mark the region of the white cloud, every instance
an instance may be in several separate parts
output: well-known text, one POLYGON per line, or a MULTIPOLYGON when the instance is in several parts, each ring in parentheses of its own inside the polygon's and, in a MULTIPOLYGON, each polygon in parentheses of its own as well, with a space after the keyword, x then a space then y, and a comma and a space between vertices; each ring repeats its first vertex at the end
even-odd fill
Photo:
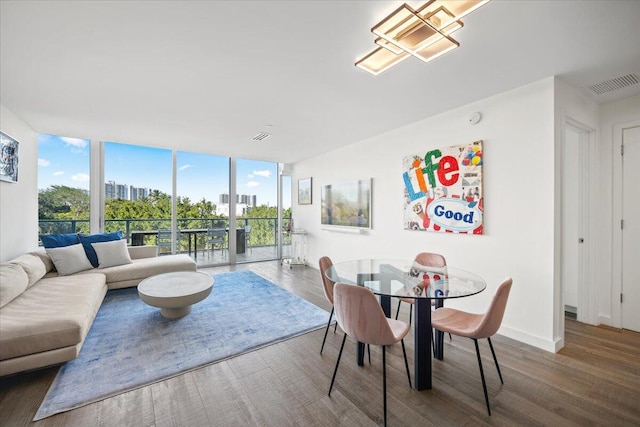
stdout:
POLYGON ((70 178, 74 181, 79 182, 85 182, 89 181, 90 177, 90 175, 89 174, 79 173, 74 175, 70 178))
POLYGON ((50 165, 50 161, 42 158, 38 158, 38 166, 41 166, 46 167, 50 165))
POLYGON ((66 146, 71 146, 82 149, 86 147, 88 143, 88 141, 86 140, 74 138, 66 137, 60 137, 60 139, 64 141, 66 146))
POLYGON ((271 175, 271 171, 269 170, 257 170, 259 171, 254 170, 253 173, 254 175, 261 176, 267 178, 269 178, 271 175))
POLYGON ((178 167, 178 172, 183 171, 192 167, 193 167, 193 166, 189 164, 186 164, 184 165, 179 168, 178 167))
POLYGON ((245 185, 250 188, 256 187, 260 185, 261 184, 255 181, 250 181, 245 185))
POLYGON ((57 171, 52 174, 55 176, 60 176, 65 174, 65 172, 63 171, 57 171))

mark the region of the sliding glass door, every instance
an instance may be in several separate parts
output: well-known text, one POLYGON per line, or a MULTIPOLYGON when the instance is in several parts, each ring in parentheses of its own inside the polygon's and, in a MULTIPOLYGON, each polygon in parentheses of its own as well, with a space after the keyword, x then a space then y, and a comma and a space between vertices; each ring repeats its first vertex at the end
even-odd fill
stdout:
POLYGON ((191 152, 177 151, 176 157, 177 227, 181 237, 181 251, 187 253, 196 261, 199 266, 229 263, 229 209, 228 205, 230 172, 230 159, 226 157, 191 152))
POLYGON ((243 159, 238 159, 236 163, 236 207, 235 205, 237 236, 237 263, 274 259, 278 259, 278 236, 280 229, 278 222, 278 163, 243 159))

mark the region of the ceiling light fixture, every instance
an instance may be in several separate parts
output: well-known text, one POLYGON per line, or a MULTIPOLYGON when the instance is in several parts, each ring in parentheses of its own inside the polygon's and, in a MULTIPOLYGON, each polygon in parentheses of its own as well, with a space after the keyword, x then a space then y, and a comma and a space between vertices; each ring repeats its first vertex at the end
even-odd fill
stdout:
POLYGON ((371 30, 377 37, 374 42, 378 47, 355 63, 356 67, 360 68, 374 75, 379 74, 412 55, 422 61, 428 62, 447 52, 459 47, 459 43, 449 35, 463 27, 462 18, 491 0, 432 0, 415 9, 405 3, 373 27, 371 30))

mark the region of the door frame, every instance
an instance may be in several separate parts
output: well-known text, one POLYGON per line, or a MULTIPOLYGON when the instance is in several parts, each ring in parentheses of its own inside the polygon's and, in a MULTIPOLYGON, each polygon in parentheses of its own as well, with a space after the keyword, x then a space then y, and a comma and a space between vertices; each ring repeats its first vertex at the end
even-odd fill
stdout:
MULTIPOLYGON (((584 323, 597 324, 596 290, 594 280, 597 264, 593 258, 595 253, 595 241, 597 234, 594 222, 595 218, 595 200, 593 193, 597 183, 596 172, 596 153, 597 131, 591 127, 566 115, 563 125, 562 141, 563 153, 564 149, 567 127, 572 127, 585 134, 585 142, 584 157, 580 165, 580 174, 583 184, 581 192, 581 205, 583 214, 582 221, 582 231, 584 242, 580 259, 580 266, 583 273, 578 285, 578 307, 577 320, 584 323)), ((562 284, 561 294, 562 300, 560 318, 564 319, 564 284, 562 284)), ((561 251, 564 251, 565 244, 563 232, 561 251)), ((564 268, 564 260, 563 258, 561 276, 563 278, 564 268)), ((562 336, 564 336, 564 320, 562 327, 562 336)), ((561 162, 564 166, 564 156, 561 162)))
POLYGON ((640 120, 634 120, 618 124, 613 126, 613 142, 612 146, 613 174, 612 233, 612 254, 611 299, 611 322, 613 327, 622 328, 622 304, 620 301, 620 295, 622 292, 622 230, 621 226, 623 205, 622 189, 623 179, 623 157, 621 154, 621 148, 623 141, 623 130, 640 126, 640 120))

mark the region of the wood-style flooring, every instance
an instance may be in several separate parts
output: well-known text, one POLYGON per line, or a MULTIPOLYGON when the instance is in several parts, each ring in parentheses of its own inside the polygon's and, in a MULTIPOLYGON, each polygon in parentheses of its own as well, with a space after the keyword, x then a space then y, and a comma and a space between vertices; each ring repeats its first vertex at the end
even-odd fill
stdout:
MULTIPOLYGON (((362 426, 382 425, 381 349, 372 347, 372 364, 358 367, 355 362, 355 342, 348 340, 331 398, 327 393, 342 337, 342 332, 330 332, 322 356, 319 352, 324 330, 322 329, 271 346, 33 423, 33 418, 57 371, 56 367, 0 378, 0 426, 362 426)), ((433 362, 434 373, 433 390, 417 391, 408 387, 400 346, 394 346, 387 352, 388 422, 389 426, 472 426, 476 425, 609 426, 640 426, 640 334, 606 327, 595 327, 566 320, 566 346, 555 355, 498 335, 493 340, 505 383, 501 385, 486 342, 480 343, 493 416, 487 414, 472 340, 454 337, 452 342, 445 340, 445 360, 433 362)), ((319 306, 330 309, 323 295, 318 269, 281 267, 278 261, 208 269, 213 272, 250 269, 319 306)), ((409 362, 413 367, 413 339, 406 339, 409 362)), ((407 319, 408 310, 400 313, 407 319)))

